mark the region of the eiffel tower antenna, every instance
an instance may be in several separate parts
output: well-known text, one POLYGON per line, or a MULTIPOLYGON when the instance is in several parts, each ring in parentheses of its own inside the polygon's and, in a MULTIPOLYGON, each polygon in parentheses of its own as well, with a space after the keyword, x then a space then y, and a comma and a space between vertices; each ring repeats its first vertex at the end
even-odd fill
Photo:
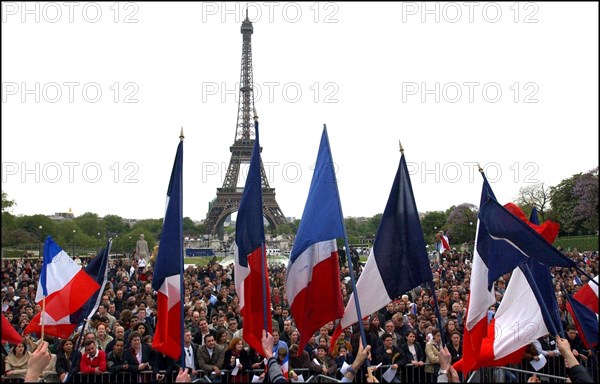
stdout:
MULTIPOLYGON (((243 187, 238 188, 238 182, 241 164, 249 164, 254 143, 255 134, 254 127, 254 119, 258 119, 254 103, 251 40, 253 32, 253 26, 248 17, 248 9, 246 9, 246 19, 242 22, 241 31, 243 38, 240 80, 240 93, 234 143, 230 148, 231 156, 227 171, 222 188, 217 188, 217 197, 209 205, 209 211, 205 224, 205 232, 211 235, 222 234, 223 223, 227 217, 238 210, 243 191, 243 187)), ((264 168, 261 163, 261 174, 263 194, 263 213, 269 223, 273 227, 287 222, 275 198, 275 189, 270 187, 264 168)))

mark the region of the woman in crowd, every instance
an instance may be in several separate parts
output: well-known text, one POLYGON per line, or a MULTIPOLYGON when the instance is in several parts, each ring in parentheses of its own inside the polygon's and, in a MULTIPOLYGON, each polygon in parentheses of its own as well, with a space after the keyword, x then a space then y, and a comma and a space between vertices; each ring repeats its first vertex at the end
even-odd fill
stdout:
POLYGON ((416 333, 414 330, 410 330, 406 335, 406 343, 401 344, 401 354, 400 365, 405 366, 411 365, 407 368, 406 375, 408 382, 416 382, 422 377, 423 367, 425 363, 425 354, 420 344, 416 342, 416 333))
POLYGON ((230 343, 228 348, 225 352, 223 369, 230 370, 234 370, 237 366, 238 370, 236 375, 231 374, 228 381, 235 382, 245 382, 248 380, 242 372, 251 368, 250 360, 248 352, 244 348, 243 340, 239 338, 233 338, 230 343))
POLYGON ((61 342, 58 349, 56 365, 56 372, 58 376, 60 382, 63 382, 67 374, 69 374, 71 367, 73 367, 73 374, 78 372, 79 370, 81 354, 80 352, 74 350, 74 339, 66 339, 61 342))
POLYGON ((444 327, 444 333, 445 339, 448 343, 451 339, 452 335, 456 330, 457 332, 456 325, 456 320, 452 318, 449 318, 445 326, 444 327))
POLYGON ((27 347, 25 342, 21 342, 13 346, 10 353, 6 358, 5 363, 5 375, 13 378, 17 378, 24 379, 25 375, 27 371, 27 364, 31 353, 27 351, 27 347))

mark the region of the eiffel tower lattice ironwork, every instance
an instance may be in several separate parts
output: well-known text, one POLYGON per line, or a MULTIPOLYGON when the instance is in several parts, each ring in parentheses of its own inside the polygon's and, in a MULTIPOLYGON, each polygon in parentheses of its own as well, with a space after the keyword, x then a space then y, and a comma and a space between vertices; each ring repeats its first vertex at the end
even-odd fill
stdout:
MULTIPOLYGON (((240 81, 240 93, 236 131, 234 144, 230 147, 231 157, 225 177, 222 188, 217 188, 217 198, 211 203, 205 224, 206 233, 213 235, 222 233, 223 223, 228 216, 238 210, 244 187, 240 188, 237 187, 241 164, 249 164, 254 143, 254 101, 251 44, 251 36, 253 32, 253 27, 246 12, 246 19, 242 22, 241 31, 243 38, 243 44, 240 81)), ((261 163, 261 171, 263 202, 263 213, 270 225, 274 227, 287 222, 275 198, 275 189, 270 187, 263 165, 261 163)))

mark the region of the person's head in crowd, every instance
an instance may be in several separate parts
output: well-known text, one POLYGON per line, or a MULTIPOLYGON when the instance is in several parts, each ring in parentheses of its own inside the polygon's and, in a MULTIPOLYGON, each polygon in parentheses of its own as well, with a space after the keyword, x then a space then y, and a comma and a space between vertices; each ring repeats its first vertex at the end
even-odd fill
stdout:
POLYGON ((574 340, 578 336, 578 332, 575 325, 573 324, 569 324, 566 328, 566 335, 568 340, 574 340))
POLYGON ((122 326, 120 325, 116 325, 114 331, 115 338, 124 338, 125 332, 125 328, 122 326))
POLYGON ((134 330, 139 322, 139 320, 137 316, 132 316, 129 323, 130 323, 130 329, 134 330))
POLYGON ((393 302, 391 302, 386 305, 386 310, 388 313, 392 313, 392 315, 395 311, 395 307, 393 302))
POLYGON ((244 344, 242 339, 238 337, 234 337, 230 342, 228 348, 229 350, 233 351, 242 352, 240 351, 244 348, 244 344))
POLYGON ((284 320, 283 331, 288 334, 291 332, 292 328, 292 320, 290 319, 286 319, 284 320))
POLYGON ((460 344, 461 340, 461 336, 460 332, 456 331, 453 331, 451 334, 451 343, 456 346, 457 346, 460 344))
POLYGON ((328 328, 324 326, 323 326, 319 329, 319 333, 321 337, 322 336, 326 338, 327 338, 328 334, 328 328))
POLYGON ((434 329, 434 328, 431 322, 427 321, 425 324, 425 334, 431 334, 434 329))
POLYGON ((228 321, 228 329, 230 332, 234 332, 238 330, 238 322, 236 318, 235 317, 231 317, 228 321))
POLYGON ((282 308, 282 318, 285 319, 289 318, 290 315, 289 310, 288 308, 282 308))
POLYGON ((209 333, 210 334, 205 335, 204 340, 204 342, 206 346, 208 349, 212 349, 215 347, 216 343, 216 341, 214 335, 209 333))
POLYGON ((412 330, 409 330, 406 335, 406 342, 410 345, 414 344, 416 340, 416 331, 412 330))
POLYGON ((23 341, 21 342, 16 344, 12 346, 11 350, 11 354, 12 354, 18 357, 21 357, 25 355, 27 351, 27 346, 25 342, 23 341))
POLYGON ((290 338, 289 340, 290 344, 298 344, 300 339, 300 335, 298 330, 297 329, 293 329, 290 334, 290 338))
POLYGON ((321 361, 324 360, 328 353, 328 346, 326 345, 319 344, 319 345, 317 348, 317 356, 321 361))
POLYGON ((97 336, 99 339, 104 340, 106 337, 107 336, 106 327, 104 324, 100 323, 96 328, 97 336))
POLYGON ((132 312, 130 309, 125 309, 120 312, 120 320, 124 322, 125 324, 129 322, 132 317, 133 317, 132 312))
POLYGON ((74 340, 69 338, 70 339, 63 339, 59 345, 58 349, 58 353, 62 353, 66 355, 66 356, 70 356, 72 354, 74 347, 74 340))
POLYGON ((439 310, 441 317, 446 318, 448 314, 448 310, 447 306, 445 302, 440 302, 438 305, 439 310))
POLYGON ((327 338, 320 336, 318 338, 318 346, 321 347, 327 347, 328 343, 327 338))
POLYGON ((130 296, 127 300, 126 305, 127 309, 131 310, 133 313, 134 309, 135 311, 137 299, 133 296, 130 296))
POLYGON ((153 340, 153 336, 148 334, 148 335, 143 336, 143 343, 150 346, 151 348, 153 340))
POLYGON ((384 329, 386 333, 390 333, 391 335, 394 331, 395 333, 395 326, 393 320, 389 320, 385 322, 384 329))
POLYGON ((122 355, 125 347, 125 341, 122 337, 118 337, 117 339, 116 337, 113 347, 113 351, 115 355, 120 356, 122 355))
POLYGON ((138 304, 138 311, 146 311, 147 305, 146 301, 141 300, 138 304))
POLYGON ((217 331, 216 340, 216 342, 221 345, 224 346, 227 344, 227 331, 224 329, 222 328, 217 331))
POLYGON ((119 289, 116 293, 116 297, 118 300, 122 300, 123 298, 123 290, 119 289))
POLYGON ((197 311, 193 311, 192 316, 192 322, 193 324, 198 325, 200 320, 200 313, 197 311))
POLYGON ((449 319, 446 324, 445 327, 447 331, 448 334, 450 334, 455 331, 456 331, 456 323, 454 320, 450 319, 449 319))
POLYGON ((280 333, 278 329, 273 329, 272 331, 272 335, 274 339, 274 344, 277 344, 279 341, 280 337, 280 333))
POLYGON ((138 322, 144 322, 147 316, 147 314, 145 310, 139 309, 138 310, 136 314, 137 318, 138 318, 138 322))
POLYGON ((204 317, 200 317, 198 321, 198 325, 202 334, 205 334, 209 332, 209 325, 207 319, 204 317))
POLYGON ((86 354, 90 357, 92 357, 96 356, 97 352, 97 348, 96 341, 94 340, 86 340, 84 343, 84 350, 86 354))
POLYGON ((458 314, 461 312, 461 308, 459 303, 458 302, 454 302, 452 305, 452 312, 458 314))
POLYGON ((139 332, 135 331, 134 331, 130 333, 129 338, 129 344, 133 349, 138 350, 141 348, 142 338, 142 337, 139 332))
POLYGON ((146 324, 144 323, 138 323, 135 328, 138 333, 140 333, 141 336, 145 336, 148 334, 146 324))
POLYGON ((454 301, 459 301, 460 299, 460 294, 458 290, 453 290, 451 297, 451 300, 454 301))
POLYGON ((184 344, 186 347, 192 344, 192 332, 190 329, 186 328, 184 331, 184 344))
POLYGON ((441 334, 439 330, 440 329, 435 328, 433 329, 432 329, 431 333, 433 337, 433 342, 436 344, 440 345, 441 343, 441 334))
POLYGON ((84 337, 84 341, 86 341, 90 340, 95 342, 96 340, 96 335, 93 331, 89 331, 85 333, 84 337))

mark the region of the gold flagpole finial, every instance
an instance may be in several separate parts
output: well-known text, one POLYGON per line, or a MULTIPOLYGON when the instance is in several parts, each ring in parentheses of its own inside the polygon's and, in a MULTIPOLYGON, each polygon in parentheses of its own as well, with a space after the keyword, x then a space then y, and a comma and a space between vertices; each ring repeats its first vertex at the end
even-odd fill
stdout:
POLYGON ((258 117, 256 107, 254 107, 254 120, 258 120, 258 117))
POLYGON ((402 154, 403 154, 404 150, 403 146, 402 145, 400 139, 399 141, 399 149, 402 154))
POLYGON ((478 169, 480 173, 483 173, 483 168, 481 167, 479 163, 476 165, 478 165, 478 169))
POLYGON ((183 125, 181 128, 179 139, 180 137, 180 140, 183 140, 185 136, 184 137, 183 129, 183 125))

